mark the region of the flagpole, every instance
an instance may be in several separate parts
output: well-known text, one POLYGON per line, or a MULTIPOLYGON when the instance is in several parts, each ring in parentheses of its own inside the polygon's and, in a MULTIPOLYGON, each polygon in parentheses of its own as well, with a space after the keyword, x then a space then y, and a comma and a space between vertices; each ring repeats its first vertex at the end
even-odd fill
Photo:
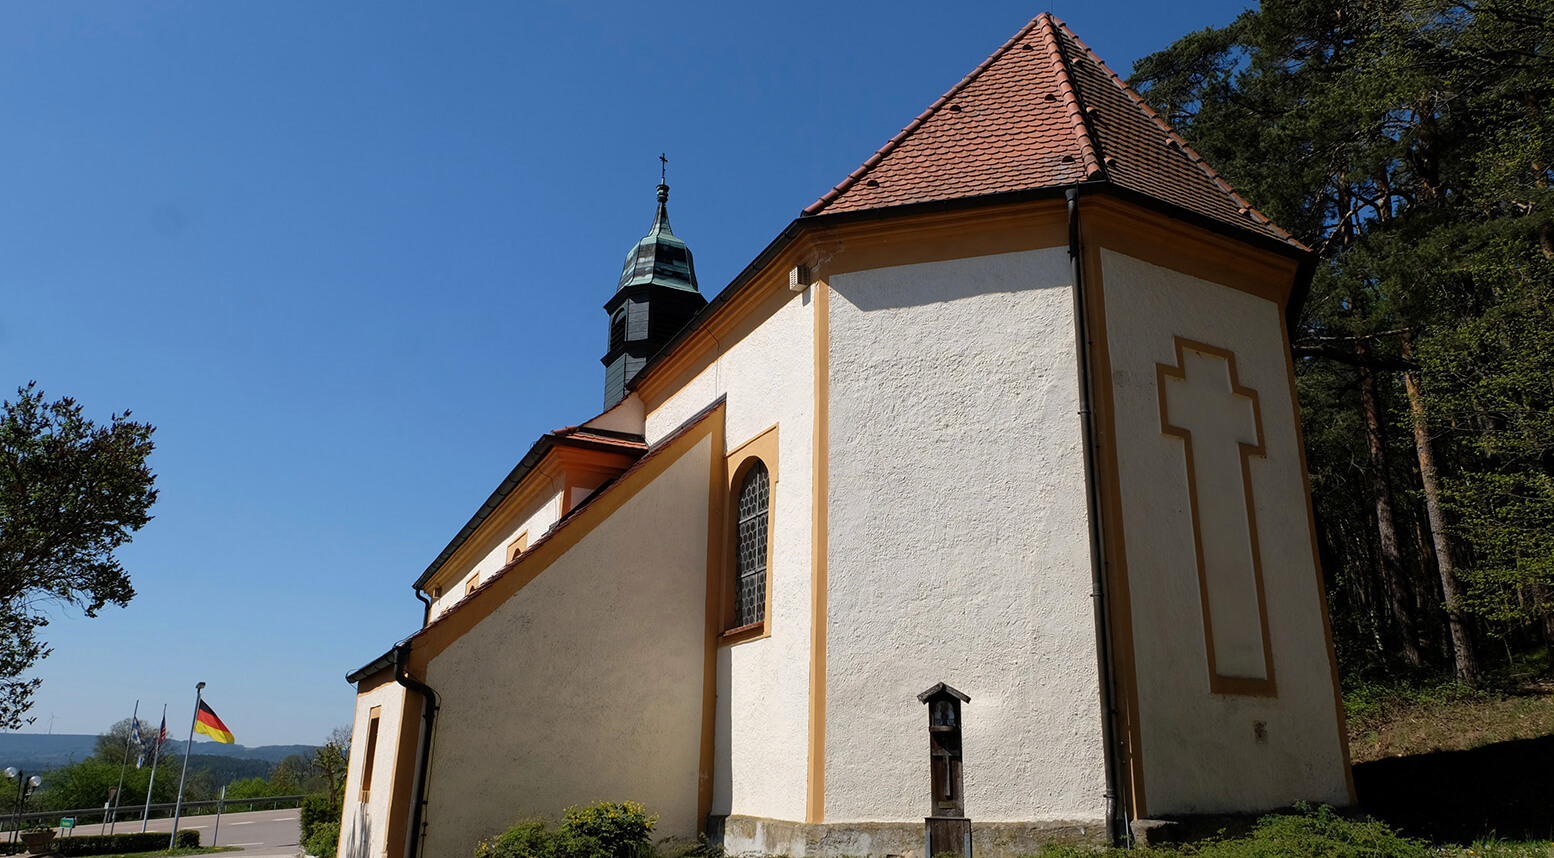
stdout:
POLYGON ((181 812, 181 804, 189 760, 193 742, 193 736, 199 712, 201 699, 201 692, 206 685, 203 681, 196 684, 196 703, 191 719, 191 723, 183 767, 180 777, 180 782, 175 805, 175 813, 168 849, 172 850, 176 841, 177 828, 181 812))
POLYGON ((113 808, 109 816, 109 828, 110 834, 116 821, 116 813, 119 803, 119 797, 122 791, 131 740, 138 730, 138 701, 137 699, 132 716, 131 728, 126 738, 125 755, 121 765, 121 774, 118 786, 112 797, 113 808))
MULTIPOLYGON (((154 746, 153 759, 153 765, 148 786, 145 808, 142 823, 142 833, 146 833, 157 765, 159 761, 160 749, 162 742, 159 728, 158 739, 154 746)), ((162 724, 165 725, 166 709, 165 703, 162 724)))

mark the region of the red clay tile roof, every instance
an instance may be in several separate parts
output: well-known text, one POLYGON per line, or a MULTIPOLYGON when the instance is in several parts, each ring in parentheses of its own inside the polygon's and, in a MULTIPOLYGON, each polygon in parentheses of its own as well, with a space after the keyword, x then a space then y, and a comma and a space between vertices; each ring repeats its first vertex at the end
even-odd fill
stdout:
POLYGON ((630 436, 623 433, 609 432, 578 426, 567 426, 552 431, 549 435, 559 441, 568 442, 579 442, 602 447, 619 447, 626 451, 639 453, 647 450, 647 446, 640 436, 630 436))
POLYGON ((1043 12, 892 139, 846 179, 803 211, 805 215, 856 211, 993 194, 1069 186, 1086 181, 1103 181, 1215 220, 1297 246, 1301 246, 1247 203, 1103 62, 1056 17, 1043 12))

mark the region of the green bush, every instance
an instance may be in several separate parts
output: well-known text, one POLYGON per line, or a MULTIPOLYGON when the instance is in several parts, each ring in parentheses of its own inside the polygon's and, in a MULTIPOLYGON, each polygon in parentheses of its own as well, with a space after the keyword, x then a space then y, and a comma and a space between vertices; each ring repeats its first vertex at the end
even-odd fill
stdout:
POLYGON ((1249 837, 1211 839, 1199 843, 1148 848, 1095 850, 1077 846, 1049 845, 1038 853, 1039 858, 1207 858, 1432 858, 1436 853, 1425 843, 1400 836, 1382 823, 1373 821, 1359 822, 1345 819, 1326 806, 1316 809, 1298 805, 1293 813, 1268 815, 1260 819, 1249 837))
POLYGON ((561 831, 597 842, 601 855, 611 858, 631 858, 651 844, 650 836, 657 820, 657 815, 650 816, 641 803, 629 802, 598 802, 589 805, 566 808, 561 831))
POLYGON ((342 804, 327 795, 311 795, 303 799, 299 809, 300 843, 306 844, 313 838, 315 829, 322 824, 334 823, 337 837, 339 824, 342 819, 342 804))
MULTIPOLYGON (((168 842, 168 834, 149 832, 145 833, 135 832, 104 835, 82 835, 58 838, 53 841, 52 848, 56 853, 65 856, 105 855, 166 850, 168 842)), ((175 841, 175 848, 200 848, 200 836, 197 830, 184 829, 178 831, 175 841)))
POLYGON ((591 805, 567 808, 561 825, 551 830, 543 820, 523 820, 498 836, 478 843, 474 855, 478 858, 638 858, 652 854, 650 835, 658 817, 649 815, 641 804, 634 802, 598 802, 591 805))
POLYGON ((341 826, 339 821, 332 822, 321 822, 315 825, 312 836, 303 844, 306 853, 317 858, 335 858, 337 852, 341 826))

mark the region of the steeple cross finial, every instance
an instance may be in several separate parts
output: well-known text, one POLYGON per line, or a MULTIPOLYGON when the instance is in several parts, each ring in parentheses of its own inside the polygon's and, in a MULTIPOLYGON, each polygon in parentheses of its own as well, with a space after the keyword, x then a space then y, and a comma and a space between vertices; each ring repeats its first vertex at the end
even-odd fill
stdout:
POLYGON ((666 184, 667 158, 665 153, 661 153, 659 159, 661 162, 661 184, 666 184))

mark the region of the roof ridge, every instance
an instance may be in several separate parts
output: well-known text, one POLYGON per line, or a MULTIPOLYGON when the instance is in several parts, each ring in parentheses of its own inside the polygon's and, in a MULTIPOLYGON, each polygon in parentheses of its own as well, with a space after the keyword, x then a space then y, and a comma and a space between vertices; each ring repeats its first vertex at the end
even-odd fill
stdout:
POLYGON ((1050 13, 1042 13, 1058 27, 1117 85, 1133 104, 1166 133, 1171 143, 1175 146, 1223 192, 1235 202, 1244 214, 1263 226, 1271 229, 1287 240, 1300 244, 1296 239, 1253 206, 1198 153, 1135 91, 1113 71, 1105 61, 1100 57, 1062 21, 1050 13))
POLYGON ((1072 126, 1078 147, 1085 164, 1086 178, 1092 178, 1104 170, 1098 156, 1098 148, 1087 124, 1077 89, 1074 85, 1054 28, 1062 23, 1050 12, 1043 12, 1032 22, 1044 24, 1039 31, 1044 50, 1054 70, 1066 114, 1072 126))
POLYGON ((801 216, 816 214, 852 187, 953 98, 973 82, 1037 26, 1042 16, 1036 16, 1011 38, 893 137, 860 166, 830 190, 801 211, 801 216))

